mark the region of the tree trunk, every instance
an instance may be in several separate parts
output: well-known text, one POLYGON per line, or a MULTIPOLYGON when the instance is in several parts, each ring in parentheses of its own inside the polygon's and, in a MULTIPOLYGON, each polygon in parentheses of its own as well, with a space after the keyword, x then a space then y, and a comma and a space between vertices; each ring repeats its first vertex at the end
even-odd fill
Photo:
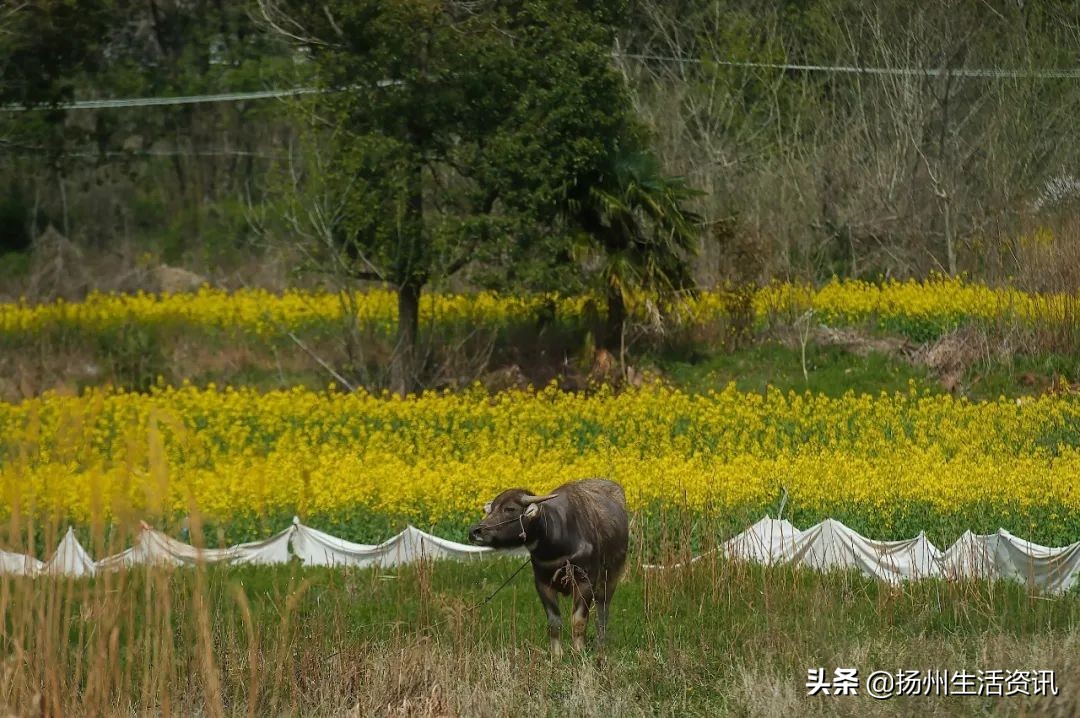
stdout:
POLYGON ((410 281, 398 287, 398 316, 397 339, 391 367, 392 390, 403 397, 416 388, 416 349, 418 328, 419 303, 422 285, 417 281, 410 281))
POLYGON ((947 142, 950 118, 950 96, 953 78, 952 74, 948 73, 946 77, 944 95, 941 101, 942 109, 942 119, 939 137, 938 157, 940 166, 939 173, 945 189, 937 189, 943 200, 943 231, 949 276, 957 276, 957 264, 950 205, 952 186, 951 178, 953 174, 950 164, 949 147, 947 142))
POLYGON ((957 276, 957 260, 955 244, 953 233, 950 198, 947 194, 943 199, 944 209, 944 231, 948 269, 950 276, 957 276))
POLYGON ((607 314, 604 333, 601 343, 601 347, 616 356, 620 353, 623 333, 623 328, 626 318, 626 308, 624 298, 621 290, 609 286, 607 293, 607 314))
POLYGON ((400 230, 402 242, 399 246, 396 273, 398 284, 398 321, 397 340, 391 370, 392 390, 402 396, 416 389, 417 383, 416 350, 417 346, 419 303, 421 291, 428 278, 425 263, 424 213, 422 175, 423 166, 417 158, 410 169, 405 202, 405 220, 400 230))

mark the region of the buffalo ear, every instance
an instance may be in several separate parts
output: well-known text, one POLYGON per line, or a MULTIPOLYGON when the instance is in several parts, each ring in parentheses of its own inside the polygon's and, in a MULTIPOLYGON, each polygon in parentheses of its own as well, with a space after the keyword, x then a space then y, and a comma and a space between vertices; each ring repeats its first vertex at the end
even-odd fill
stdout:
POLYGON ((523 513, 523 517, 531 519, 539 515, 540 511, 540 505, 537 503, 529 503, 526 507, 523 513))
POLYGON ((484 506, 483 508, 485 515, 490 514, 492 509, 492 503, 494 502, 487 502, 484 506))

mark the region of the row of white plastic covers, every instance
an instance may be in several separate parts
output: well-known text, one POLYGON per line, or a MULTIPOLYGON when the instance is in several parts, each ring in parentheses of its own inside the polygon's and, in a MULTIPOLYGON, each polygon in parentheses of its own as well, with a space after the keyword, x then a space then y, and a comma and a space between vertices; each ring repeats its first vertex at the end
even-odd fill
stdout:
MULTIPOLYGON (((915 538, 895 541, 869 540, 836 520, 827 519, 802 532, 786 520, 763 518, 747 530, 723 543, 716 551, 725 557, 748 560, 769 565, 792 564, 824 571, 855 569, 868 576, 891 582, 929 578, 958 579, 1011 579, 1054 593, 1064 592, 1080 579, 1080 541, 1061 548, 1046 547, 1018 538, 1002 528, 992 534, 978 535, 968 531, 944 552, 932 544, 921 531, 915 538)), ((646 569, 662 569, 671 567, 646 565, 646 569)), ((700 561, 705 556, 697 556, 691 562, 700 561)))
MULTIPOLYGON (((797 565, 825 571, 855 569, 868 576, 891 582, 929 578, 995 578, 1016 580, 1051 593, 1065 592, 1080 579, 1080 541, 1061 548, 1044 547, 1019 538, 1002 529, 993 534, 979 535, 967 532, 945 551, 938 550, 922 533, 909 540, 877 541, 866 538, 837 521, 828 519, 802 532, 785 520, 765 518, 722 544, 713 552, 723 557, 773 565, 797 565)), ((219 549, 198 549, 144 525, 131 549, 95 562, 79 543, 70 527, 52 557, 43 562, 25 555, 0 551, 0 572, 12 574, 85 576, 124 566, 159 563, 181 566, 199 563, 258 564, 282 564, 295 557, 307 565, 389 568, 421 560, 470 559, 493 553, 491 549, 457 543, 427 533, 411 526, 383 543, 373 545, 353 543, 306 526, 295 518, 292 526, 267 539, 219 549)), ((644 565, 646 570, 665 570, 676 566, 644 565)), ((525 556, 524 549, 496 553, 525 556)))
MULTIPOLYGON (((177 540, 144 524, 132 546, 121 553, 96 561, 92 559, 69 528, 53 555, 45 562, 22 554, 0 551, 0 573, 23 575, 50 575, 91 576, 101 571, 147 564, 190 566, 198 563, 255 564, 287 564, 294 556, 307 565, 389 568, 425 559, 468 559, 495 552, 489 548, 466 545, 440 538, 410 526, 387 541, 374 545, 353 543, 306 526, 294 519, 293 525, 267 539, 216 549, 198 548, 177 540)), ((506 555, 527 555, 522 550, 497 552, 506 555)))

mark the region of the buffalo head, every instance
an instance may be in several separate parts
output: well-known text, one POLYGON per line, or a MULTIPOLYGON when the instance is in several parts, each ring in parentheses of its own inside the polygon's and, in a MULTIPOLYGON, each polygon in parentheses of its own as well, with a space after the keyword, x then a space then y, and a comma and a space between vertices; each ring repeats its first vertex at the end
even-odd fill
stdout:
POLYGON ((555 498, 556 494, 537 496, 524 489, 510 489, 501 493, 485 506, 485 518, 469 530, 469 539, 471 543, 496 548, 509 548, 524 545, 526 530, 539 514, 539 504, 555 498))

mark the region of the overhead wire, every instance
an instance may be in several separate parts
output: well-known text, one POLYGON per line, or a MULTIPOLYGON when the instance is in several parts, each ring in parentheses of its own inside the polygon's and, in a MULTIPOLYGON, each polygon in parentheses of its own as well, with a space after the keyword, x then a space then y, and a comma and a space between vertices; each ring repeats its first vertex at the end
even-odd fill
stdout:
POLYGON ((1074 79, 1080 79, 1080 69, 1033 69, 1029 70, 997 68, 907 68, 873 67, 849 65, 826 65, 737 61, 669 56, 644 53, 617 53, 618 57, 643 60, 684 64, 700 64, 707 63, 723 66, 807 72, 822 72, 842 74, 859 74, 925 76, 935 77, 942 76, 988 78, 1074 79))
MULTIPOLYGON (((943 76, 997 79, 1080 79, 1080 69, 940 68, 876 67, 871 66, 776 63, 711 59, 644 53, 614 52, 613 56, 617 58, 684 64, 710 64, 728 67, 804 72, 819 72, 841 74, 895 75, 936 77, 943 76)), ((84 99, 66 102, 35 105, 15 104, 0 105, 0 111, 17 112, 54 109, 79 110, 110 109, 249 101, 345 91, 352 88, 295 87, 291 88, 195 95, 84 99)), ((400 80, 382 80, 378 85, 387 86, 405 84, 400 80)))

